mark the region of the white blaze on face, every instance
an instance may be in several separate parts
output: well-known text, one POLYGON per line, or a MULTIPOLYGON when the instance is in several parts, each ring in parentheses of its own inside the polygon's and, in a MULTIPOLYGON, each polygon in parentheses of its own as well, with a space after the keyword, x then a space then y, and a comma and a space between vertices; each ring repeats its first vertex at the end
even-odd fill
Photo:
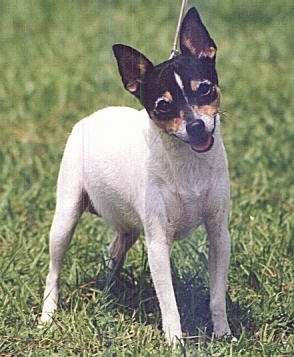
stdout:
POLYGON ((188 98, 185 92, 183 82, 179 74, 175 72, 174 71, 174 75, 176 82, 178 85, 187 103, 188 103, 188 98))

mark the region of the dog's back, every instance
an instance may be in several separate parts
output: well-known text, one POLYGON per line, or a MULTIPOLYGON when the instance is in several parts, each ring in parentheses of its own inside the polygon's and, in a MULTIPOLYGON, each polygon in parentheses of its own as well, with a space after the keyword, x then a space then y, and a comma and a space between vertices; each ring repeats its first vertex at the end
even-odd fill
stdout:
POLYGON ((139 214, 144 204, 141 193, 144 188, 146 180, 146 160, 148 153, 147 137, 148 131, 148 115, 142 111, 126 107, 110 107, 97 112, 79 122, 74 128, 69 138, 64 154, 60 176, 62 180, 66 180, 69 186, 75 186, 73 190, 77 189, 88 196, 93 211, 99 215, 116 230, 122 230, 126 225, 137 227, 142 226, 139 214), (72 172, 67 172, 67 162, 71 162, 76 168, 77 175, 72 178, 72 172), (79 187, 73 182, 82 178, 79 187))

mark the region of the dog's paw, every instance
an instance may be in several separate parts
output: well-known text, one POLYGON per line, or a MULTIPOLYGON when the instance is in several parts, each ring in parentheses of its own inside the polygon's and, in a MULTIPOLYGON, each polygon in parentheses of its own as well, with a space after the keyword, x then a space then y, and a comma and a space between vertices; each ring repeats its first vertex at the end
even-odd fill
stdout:
POLYGON ((184 343, 183 336, 182 338, 182 333, 183 332, 179 331, 173 333, 169 330, 168 332, 165 332, 165 339, 167 343, 175 348, 178 346, 183 345, 184 343))
POLYGON ((46 325, 46 323, 40 320, 39 319, 37 326, 38 329, 43 329, 46 325))
POLYGON ((214 338, 218 340, 222 340, 230 343, 234 343, 238 342, 238 339, 231 334, 231 332, 228 333, 218 334, 213 333, 213 334, 212 338, 215 339, 214 338))
POLYGON ((173 350, 174 349, 180 348, 184 346, 184 339, 181 337, 175 336, 171 338, 170 337, 170 336, 165 335, 165 339, 169 346, 172 346, 173 350))
POLYGON ((42 312, 42 313, 39 319, 38 324, 38 328, 42 328, 48 324, 48 323, 52 322, 52 319, 53 313, 42 312))
POLYGON ((37 327, 38 329, 42 329, 46 327, 46 325, 47 327, 50 320, 46 321, 45 321, 41 318, 38 319, 37 327))
POLYGON ((238 342, 238 339, 232 335, 230 336, 229 337, 231 343, 235 343, 238 342))

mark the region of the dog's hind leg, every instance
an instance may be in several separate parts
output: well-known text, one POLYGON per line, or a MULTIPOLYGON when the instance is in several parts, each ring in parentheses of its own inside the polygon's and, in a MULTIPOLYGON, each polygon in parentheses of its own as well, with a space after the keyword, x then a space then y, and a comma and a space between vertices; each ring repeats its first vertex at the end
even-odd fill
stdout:
POLYGON ((127 252, 132 246, 135 243, 139 236, 139 232, 135 230, 133 230, 126 232, 121 232, 123 231, 118 232, 115 238, 109 247, 109 250, 111 258, 110 262, 109 267, 112 270, 116 273, 119 273, 124 263, 125 257, 127 252))
POLYGON ((78 200, 73 200, 70 202, 57 203, 57 205, 50 232, 50 259, 49 272, 46 279, 46 285, 44 295, 44 303, 41 318, 41 322, 45 322, 50 320, 54 311, 57 309, 58 297, 60 281, 60 273, 64 257, 67 250, 76 226, 83 210, 83 204, 82 199, 78 200))
POLYGON ((70 242, 79 218, 86 207, 88 203, 87 197, 83 190, 83 161, 82 150, 75 140, 69 139, 65 150, 58 178, 56 208, 50 232, 50 241, 49 245, 50 253, 50 259, 49 272, 47 276, 44 297, 43 308, 41 318, 41 322, 45 322, 50 320, 54 311, 56 310, 58 301, 59 286, 60 272, 65 254, 70 242))

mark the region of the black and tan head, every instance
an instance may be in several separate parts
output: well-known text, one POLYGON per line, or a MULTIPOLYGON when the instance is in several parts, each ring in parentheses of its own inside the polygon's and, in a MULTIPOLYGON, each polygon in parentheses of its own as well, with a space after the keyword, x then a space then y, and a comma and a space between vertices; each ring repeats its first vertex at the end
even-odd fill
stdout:
POLYGON ((113 50, 118 63, 119 70, 125 88, 139 99, 156 125, 169 134, 174 136, 186 143, 196 152, 206 152, 213 146, 213 135, 215 127, 215 119, 218 112, 220 101, 220 91, 218 85, 218 79, 215 67, 215 61, 217 49, 215 45, 195 8, 191 8, 186 15, 181 26, 180 37, 181 54, 158 65, 154 66, 149 59, 139 52, 131 47, 119 44, 113 46, 113 50))

